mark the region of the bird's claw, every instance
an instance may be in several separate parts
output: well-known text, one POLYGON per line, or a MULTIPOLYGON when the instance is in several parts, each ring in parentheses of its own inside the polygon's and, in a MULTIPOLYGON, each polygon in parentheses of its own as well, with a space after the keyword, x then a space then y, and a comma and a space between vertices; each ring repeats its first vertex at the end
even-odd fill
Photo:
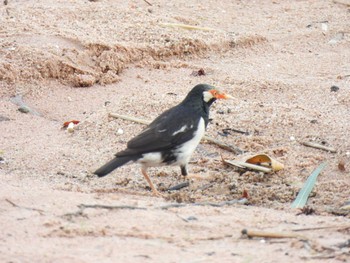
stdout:
POLYGON ((159 197, 164 197, 164 195, 157 190, 153 190, 152 192, 154 196, 159 197))

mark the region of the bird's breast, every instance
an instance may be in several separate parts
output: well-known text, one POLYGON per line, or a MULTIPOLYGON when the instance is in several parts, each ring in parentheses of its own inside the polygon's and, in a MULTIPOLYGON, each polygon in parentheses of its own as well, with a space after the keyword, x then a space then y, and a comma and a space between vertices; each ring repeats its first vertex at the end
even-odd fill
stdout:
POLYGON ((204 135, 205 131, 205 122, 203 118, 201 117, 199 121, 197 129, 194 133, 192 138, 178 147, 174 152, 174 153, 177 157, 176 163, 174 164, 179 165, 186 164, 190 161, 191 156, 201 140, 204 135))

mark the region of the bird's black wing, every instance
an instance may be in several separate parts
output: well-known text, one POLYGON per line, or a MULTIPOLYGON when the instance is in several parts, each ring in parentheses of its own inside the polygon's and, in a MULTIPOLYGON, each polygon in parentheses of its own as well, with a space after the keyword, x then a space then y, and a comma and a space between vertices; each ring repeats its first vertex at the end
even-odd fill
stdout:
POLYGON ((194 134, 197 129, 200 118, 200 115, 193 112, 183 105, 179 105, 164 112, 158 117, 142 132, 128 142, 127 149, 121 152, 117 153, 117 156, 121 156, 139 154, 150 152, 157 152, 171 149, 193 138, 194 134))

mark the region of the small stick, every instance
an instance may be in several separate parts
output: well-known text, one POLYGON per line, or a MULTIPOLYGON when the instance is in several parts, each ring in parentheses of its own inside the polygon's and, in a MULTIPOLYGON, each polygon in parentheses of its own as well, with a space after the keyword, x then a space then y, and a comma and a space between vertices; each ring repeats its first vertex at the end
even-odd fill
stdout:
MULTIPOLYGON (((207 142, 212 143, 226 150, 233 152, 237 154, 241 154, 245 151, 243 151, 237 147, 230 145, 210 137, 206 136, 204 136, 202 140, 206 140, 207 142)), ((118 114, 116 113, 109 113, 109 116, 115 118, 119 118, 125 120, 132 121, 138 123, 147 125, 150 124, 150 121, 130 116, 118 114)))
POLYGON ((205 27, 193 26, 184 24, 170 23, 160 23, 161 26, 166 27, 180 28, 190 30, 199 30, 208 31, 212 31, 216 30, 216 29, 205 27))
POLYGON ((332 153, 336 153, 336 150, 334 148, 325 146, 317 143, 309 142, 301 142, 301 144, 305 146, 314 148, 319 149, 320 149, 331 152, 332 153))
POLYGON ((294 233, 283 233, 273 232, 257 231, 253 231, 245 229, 244 229, 241 231, 242 235, 246 236, 249 238, 257 237, 264 238, 300 238, 305 240, 309 239, 305 237, 294 233))
POLYGON ((350 0, 333 0, 334 3, 337 3, 342 4, 348 6, 350 6, 350 0))
POLYGON ((88 208, 97 209, 106 209, 111 210, 118 209, 122 209, 141 210, 147 210, 147 208, 141 207, 129 206, 123 205, 117 206, 103 205, 97 204, 93 205, 87 204, 79 204, 78 206, 79 210, 75 212, 71 213, 67 213, 61 216, 67 218, 70 220, 74 217, 82 216, 83 217, 88 217, 86 216, 88 215, 84 214, 84 210, 88 208))
POLYGON ((16 204, 10 200, 9 199, 5 199, 5 201, 6 201, 14 207, 20 208, 28 210, 36 211, 40 213, 41 214, 45 212, 45 211, 40 209, 28 207, 22 206, 20 206, 16 204))
POLYGON ((150 124, 150 121, 149 121, 142 119, 130 116, 118 114, 116 113, 109 113, 109 116, 115 118, 119 118, 125 120, 132 121, 138 123, 147 125, 150 124))
POLYGON ((107 209, 111 210, 116 209, 123 209, 140 210, 147 210, 147 208, 142 207, 128 206, 122 205, 118 206, 102 205, 97 204, 95 205, 81 204, 77 206, 81 209, 91 208, 98 209, 107 209))
POLYGON ((176 204, 171 204, 163 206, 157 207, 160 209, 165 210, 171 208, 177 208, 189 206, 207 206, 218 207, 222 207, 228 205, 239 204, 243 204, 247 203, 248 200, 245 198, 241 198, 243 199, 235 199, 218 203, 207 202, 191 203, 185 204, 187 203, 182 204, 174 203, 176 204))
POLYGON ((350 229, 350 225, 346 226, 331 226, 317 227, 303 228, 295 229, 291 230, 297 232, 302 231, 319 230, 330 229, 342 229, 347 230, 345 229, 350 229))
MULTIPOLYGON (((88 204, 79 204, 78 206, 79 210, 76 212, 64 214, 63 217, 66 217, 71 218, 75 216, 82 216, 86 217, 88 216, 84 214, 84 210, 88 208, 97 209, 106 209, 110 210, 119 209, 143 210, 148 210, 148 208, 144 207, 131 206, 123 205, 118 205, 114 206, 108 205, 96 204, 92 205, 88 204)), ((238 203, 239 204, 243 204, 247 202, 247 199, 243 198, 244 199, 236 199, 228 201, 224 201, 219 203, 211 203, 207 202, 199 203, 189 203, 191 204, 184 203, 178 204, 180 203, 175 203, 162 206, 155 208, 157 209, 168 210, 166 209, 173 208, 177 208, 191 206, 206 206, 221 207, 226 205, 230 205, 238 203)), ((11 204, 15 206, 17 206, 17 205, 10 201, 6 199, 5 200, 7 201, 11 204)))
POLYGON ((246 168, 254 170, 259 171, 266 173, 269 173, 273 171, 269 168, 264 167, 257 165, 252 164, 240 161, 227 160, 223 159, 222 159, 225 164, 227 164, 240 168, 246 168))
POLYGON ((230 131, 246 135, 249 135, 249 132, 240 130, 233 128, 226 128, 221 131, 225 132, 229 132, 230 131))
POLYGON ((207 184, 206 184, 198 188, 199 190, 203 191, 213 186, 215 183, 209 183, 207 184))
POLYGON ((206 136, 204 136, 203 139, 210 143, 214 144, 225 150, 230 151, 236 154, 240 154, 244 153, 244 151, 237 147, 232 145, 227 144, 216 139, 206 136))
POLYGON ((149 6, 153 6, 152 5, 149 1, 145 0, 142 1, 146 2, 149 6))
POLYGON ((189 182, 183 182, 179 184, 171 187, 166 190, 170 191, 174 191, 179 190, 181 189, 189 186, 189 182))

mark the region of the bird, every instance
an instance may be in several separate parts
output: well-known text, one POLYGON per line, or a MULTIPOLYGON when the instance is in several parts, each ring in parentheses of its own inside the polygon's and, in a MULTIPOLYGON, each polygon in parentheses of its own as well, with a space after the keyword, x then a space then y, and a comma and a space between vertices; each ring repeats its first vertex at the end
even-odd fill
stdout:
POLYGON ((102 166, 94 172, 99 178, 107 175, 117 168, 130 163, 137 163, 141 165, 141 171, 155 196, 162 196, 155 187, 147 173, 147 168, 168 165, 180 167, 182 176, 188 176, 188 164, 193 153, 204 135, 207 126, 209 121, 209 110, 212 104, 218 99, 229 99, 233 97, 222 92, 213 86, 208 84, 199 84, 193 87, 181 103, 165 111, 152 121, 140 134, 128 141, 125 149, 115 154, 114 158, 102 166))

